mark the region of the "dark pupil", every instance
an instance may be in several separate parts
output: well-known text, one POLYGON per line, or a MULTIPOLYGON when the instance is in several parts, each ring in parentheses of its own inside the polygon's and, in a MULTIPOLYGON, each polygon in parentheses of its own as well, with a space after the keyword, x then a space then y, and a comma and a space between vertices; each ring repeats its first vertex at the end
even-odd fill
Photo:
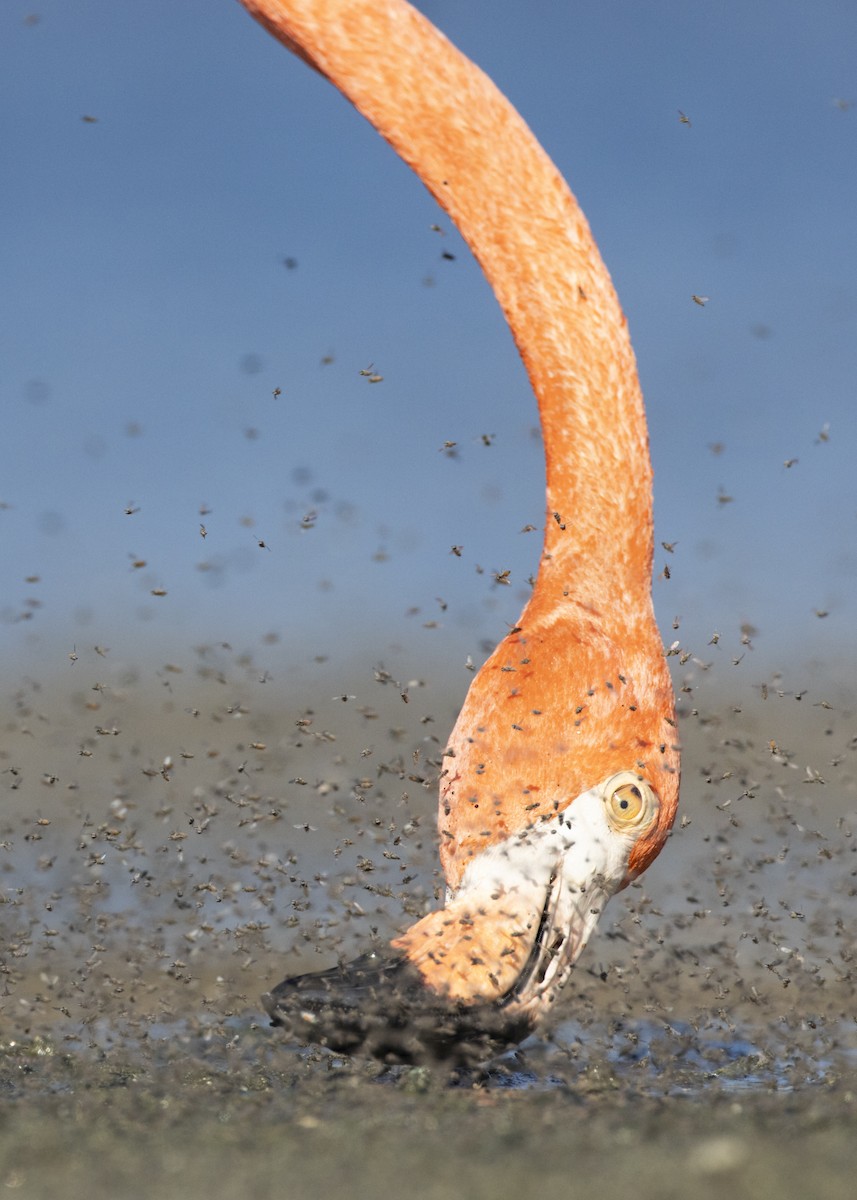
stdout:
MULTIPOLYGON (((630 801, 626 796, 622 795, 620 798, 620 806, 624 811, 629 807, 630 801)), ((640 799, 641 795, 639 789, 629 784, 628 789, 636 799, 640 799)))

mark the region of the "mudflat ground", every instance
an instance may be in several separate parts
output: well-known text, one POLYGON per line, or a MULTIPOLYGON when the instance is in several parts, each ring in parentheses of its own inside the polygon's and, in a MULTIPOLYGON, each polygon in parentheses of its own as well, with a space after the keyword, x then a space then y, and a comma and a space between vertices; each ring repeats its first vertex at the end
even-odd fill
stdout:
POLYGON ((222 661, 214 671, 174 667, 155 682, 130 672, 38 686, 22 685, 4 707, 0 880, 0 1188, 22 1197, 265 1196, 483 1196, 633 1194, 639 1197, 853 1197, 857 1183, 857 1016, 854 983, 857 794, 855 721, 845 688, 740 684, 729 690, 699 679, 685 684, 683 821, 655 869, 609 907, 550 1025, 518 1049, 475 1071, 389 1067, 289 1044, 266 1024, 257 996, 287 973, 324 966, 385 938, 433 902, 437 889, 433 821, 435 760, 456 700, 427 692, 404 707, 398 691, 370 675, 275 696, 242 664, 222 661))

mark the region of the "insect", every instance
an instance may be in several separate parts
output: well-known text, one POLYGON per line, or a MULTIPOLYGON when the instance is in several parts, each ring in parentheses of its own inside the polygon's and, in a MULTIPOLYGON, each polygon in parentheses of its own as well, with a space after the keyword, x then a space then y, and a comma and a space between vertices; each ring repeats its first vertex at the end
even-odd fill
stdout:
MULTIPOLYGON (((648 868, 665 843, 677 810, 679 770, 672 687, 651 600, 654 535, 645 414, 627 327, 607 272, 574 197, 517 112, 481 72, 405 0, 347 0, 347 19, 333 19, 346 0, 315 6, 302 0, 243 0, 265 27, 339 88, 409 164, 456 225, 478 260, 510 324, 539 403, 547 470, 547 517, 539 571, 521 616, 475 675, 443 756, 438 812, 440 854, 447 885, 445 904, 402 932, 387 949, 328 972, 285 980, 262 999, 274 1022, 338 1050, 364 1046, 404 1059, 519 1038, 549 1009, 595 927, 605 902, 648 868)), ((382 379, 371 364, 359 373, 374 383, 382 379)), ((494 573, 495 583, 509 584, 508 570, 494 573)))

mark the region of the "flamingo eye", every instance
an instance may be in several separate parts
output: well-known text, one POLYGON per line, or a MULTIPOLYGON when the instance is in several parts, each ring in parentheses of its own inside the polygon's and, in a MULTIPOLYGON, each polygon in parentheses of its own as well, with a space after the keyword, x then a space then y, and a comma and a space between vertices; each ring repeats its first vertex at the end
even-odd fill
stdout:
POLYGON ((607 780, 603 789, 607 819, 611 826, 618 832, 639 828, 650 823, 657 814, 660 802, 651 787, 639 776, 632 772, 622 772, 607 780))

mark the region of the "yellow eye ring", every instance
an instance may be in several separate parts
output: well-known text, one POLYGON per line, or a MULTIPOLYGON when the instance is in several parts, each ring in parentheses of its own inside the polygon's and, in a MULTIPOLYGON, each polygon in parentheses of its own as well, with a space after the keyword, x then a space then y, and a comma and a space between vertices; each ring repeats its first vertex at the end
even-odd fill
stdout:
POLYGON ((634 772, 624 771, 609 778, 602 787, 607 819, 612 828, 618 832, 638 830, 652 822, 657 815, 659 808, 659 800, 652 788, 643 778, 634 772))

